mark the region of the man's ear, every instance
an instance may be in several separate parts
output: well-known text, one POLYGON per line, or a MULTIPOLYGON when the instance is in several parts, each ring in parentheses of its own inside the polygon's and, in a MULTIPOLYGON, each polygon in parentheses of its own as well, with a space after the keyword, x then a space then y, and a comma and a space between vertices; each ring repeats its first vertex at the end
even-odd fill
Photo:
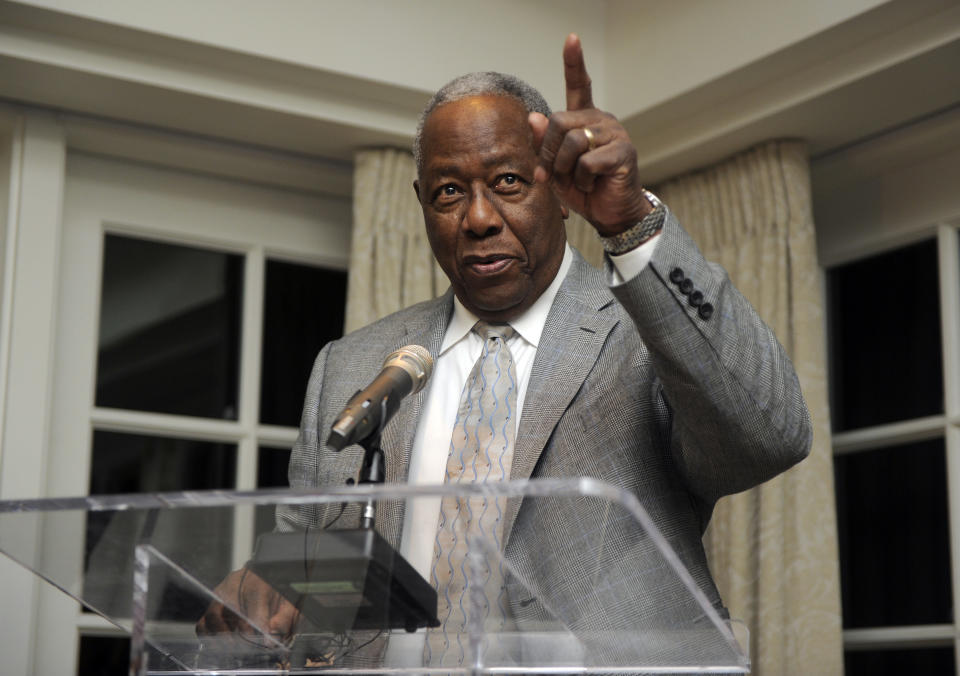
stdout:
POLYGON ((562 218, 565 220, 569 218, 569 210, 567 206, 561 204, 561 210, 562 218))
POLYGON ((416 178, 413 183, 413 188, 417 196, 418 201, 420 201, 419 181, 416 178))

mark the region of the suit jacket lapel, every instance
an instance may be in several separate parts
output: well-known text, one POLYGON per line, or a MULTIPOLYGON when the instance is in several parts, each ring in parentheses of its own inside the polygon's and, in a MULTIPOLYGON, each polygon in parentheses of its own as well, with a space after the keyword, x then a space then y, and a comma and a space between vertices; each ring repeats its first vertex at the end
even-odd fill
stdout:
MULTIPOLYGON (((568 407, 594 365, 609 333, 619 320, 611 305, 615 301, 601 275, 575 251, 573 264, 556 297, 547 318, 532 370, 523 406, 510 476, 511 480, 529 479, 561 416, 568 407)), ((505 532, 509 533, 519 507, 519 501, 511 501, 506 514, 505 532)))
MULTIPOLYGON (((385 455, 386 471, 386 483, 403 483, 407 481, 410 457, 417 424, 427 390, 426 388, 404 401, 393 420, 385 427, 381 442, 385 455)), ((452 309, 453 292, 449 290, 445 295, 437 299, 425 312, 408 322, 405 333, 398 338, 393 351, 411 343, 425 346, 436 362, 452 309)))

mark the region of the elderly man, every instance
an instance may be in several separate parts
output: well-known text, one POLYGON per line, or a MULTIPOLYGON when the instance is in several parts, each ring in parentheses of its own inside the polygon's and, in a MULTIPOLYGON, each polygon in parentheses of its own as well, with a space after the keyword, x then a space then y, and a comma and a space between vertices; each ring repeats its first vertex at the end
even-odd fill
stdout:
MULTIPOLYGON (((718 612, 725 612, 708 569, 701 540, 716 500, 725 495, 752 487, 800 461, 808 451, 812 431, 793 368, 776 339, 719 267, 706 261, 669 210, 639 184, 636 149, 615 117, 594 108, 579 39, 570 35, 563 48, 568 110, 551 114, 539 93, 515 78, 489 72, 464 76, 441 88, 424 111, 415 144, 418 178, 414 185, 423 213, 430 245, 453 288, 441 298, 408 308, 326 346, 317 358, 305 402, 300 435, 290 462, 292 487, 341 485, 359 473, 361 452, 355 445, 337 453, 324 444, 335 417, 354 393, 374 376, 386 355, 404 344, 422 344, 437 361, 427 393, 406 399, 383 435, 387 482, 439 483, 449 481, 591 476, 635 493, 718 612), (601 237, 608 258, 605 272, 596 271, 566 244, 564 222, 570 208, 583 215, 601 237), (494 396, 503 433, 464 450, 467 408, 494 396), (486 359, 496 361, 502 392, 471 393, 486 359), (482 473, 476 469, 478 455, 488 457, 482 473)), ((429 504, 409 509, 384 508, 377 528, 439 587, 456 583, 437 574, 438 551, 458 536, 443 505, 429 504)), ((506 517, 505 556, 518 568, 551 577, 558 594, 576 594, 576 584, 544 564, 538 553, 597 520, 587 506, 573 524, 523 507, 506 517)), ((331 509, 329 514, 281 512, 281 528, 355 519, 331 509)), ((611 621, 604 608, 586 608, 574 622, 584 626, 611 621)), ((263 621, 283 630, 291 609, 273 604, 263 621)), ((226 625, 215 611, 204 619, 208 631, 226 625)), ((601 555, 601 564, 613 565, 630 550, 601 555)), ((667 596, 642 602, 670 604, 667 596)), ((631 613, 629 598, 619 612, 631 613)))

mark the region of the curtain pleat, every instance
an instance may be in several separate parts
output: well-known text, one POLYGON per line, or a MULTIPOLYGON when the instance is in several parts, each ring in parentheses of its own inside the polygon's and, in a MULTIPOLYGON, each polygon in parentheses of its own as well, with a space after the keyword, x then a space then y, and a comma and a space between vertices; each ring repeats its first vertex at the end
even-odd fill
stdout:
POLYGON ((353 223, 345 325, 348 332, 410 305, 442 294, 449 286, 447 279, 435 261, 426 237, 421 209, 413 188, 416 172, 411 153, 393 149, 359 151, 355 157, 353 223))
POLYGON ((571 246, 579 251, 590 264, 599 269, 603 268, 604 254, 601 242, 592 226, 578 214, 571 212, 566 224, 567 238, 571 246))

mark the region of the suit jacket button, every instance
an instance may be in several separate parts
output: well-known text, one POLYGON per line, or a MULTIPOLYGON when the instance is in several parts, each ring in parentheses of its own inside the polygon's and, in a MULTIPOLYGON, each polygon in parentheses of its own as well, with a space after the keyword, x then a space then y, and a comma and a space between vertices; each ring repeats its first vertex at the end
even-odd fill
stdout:
POLYGON ((691 306, 696 307, 700 307, 703 302, 703 294, 698 290, 694 290, 689 296, 688 300, 691 306))
POLYGON ((694 289, 694 285, 691 279, 685 278, 680 282, 679 286, 679 290, 685 295, 689 295, 694 289))
POLYGON ((678 267, 673 269, 670 273, 670 280, 676 284, 680 284, 684 279, 684 274, 683 270, 678 267))
POLYGON ((700 305, 698 309, 698 313, 701 318, 705 320, 709 320, 713 313, 714 308, 709 302, 705 302, 700 305))

